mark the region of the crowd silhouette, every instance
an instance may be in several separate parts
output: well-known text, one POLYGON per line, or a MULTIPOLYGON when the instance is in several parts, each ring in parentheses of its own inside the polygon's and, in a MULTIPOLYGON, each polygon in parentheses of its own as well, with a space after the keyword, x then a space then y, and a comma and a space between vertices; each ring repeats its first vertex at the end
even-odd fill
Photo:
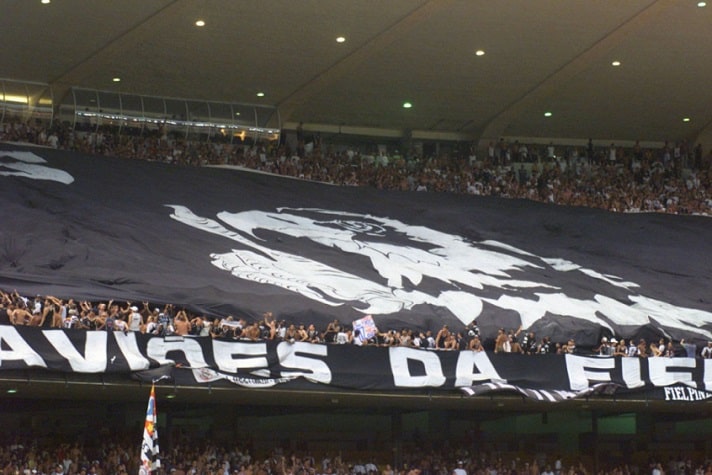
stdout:
POLYGON ((438 329, 377 329, 371 334, 362 334, 358 324, 333 320, 321 329, 315 323, 297 323, 277 318, 270 312, 265 312, 261 319, 249 320, 245 317, 233 316, 220 317, 200 315, 173 304, 157 305, 146 302, 95 302, 46 296, 25 297, 16 291, 8 292, 0 290, 0 324, 46 328, 127 332, 132 331, 158 336, 202 336, 226 340, 257 341, 269 340, 326 344, 350 344, 362 346, 401 346, 442 351, 492 351, 502 353, 534 355, 549 354, 577 354, 630 357, 693 357, 712 358, 712 341, 699 350, 695 344, 682 340, 677 342, 664 338, 648 343, 643 338, 637 341, 604 337, 596 347, 580 348, 572 338, 559 342, 552 341, 548 336, 538 338, 533 331, 522 332, 523 328, 506 330, 501 327, 493 340, 482 337, 476 321, 455 330, 444 325, 438 329))
POLYGON ((302 133, 294 148, 284 142, 243 140, 219 135, 189 141, 183 134, 169 132, 162 126, 152 131, 127 128, 86 126, 74 128, 58 125, 48 128, 39 123, 8 121, 0 128, 0 141, 24 142, 90 154, 165 162, 183 166, 233 165, 286 176, 350 186, 368 186, 388 190, 445 192, 525 199, 562 205, 600 208, 616 212, 657 212, 705 215, 712 215, 712 150, 705 154, 700 143, 692 147, 685 141, 667 142, 658 149, 642 147, 638 141, 633 147, 621 147, 611 144, 594 146, 592 141, 585 147, 574 146, 509 143, 502 139, 481 152, 474 148, 429 156, 412 151, 405 153, 384 150, 373 144, 358 146, 325 145, 316 133, 306 145, 302 133))
MULTIPOLYGON (((669 456, 644 452, 630 454, 624 459, 608 460, 595 470, 590 457, 564 456, 535 452, 520 451, 515 453, 477 450, 474 444, 450 442, 440 443, 418 442, 408 443, 395 461, 391 455, 372 453, 316 453, 274 447, 262 452, 251 449, 246 441, 220 441, 183 435, 170 443, 164 441, 159 455, 160 467, 154 473, 158 475, 457 475, 464 473, 468 475, 631 475, 656 474, 655 469, 661 475, 712 475, 712 462, 697 454, 669 456)), ((124 433, 107 433, 95 438, 79 436, 76 442, 68 442, 63 438, 47 436, 41 438, 15 437, 0 446, 0 474, 5 475, 122 475, 139 473, 140 463, 136 438, 124 433)))

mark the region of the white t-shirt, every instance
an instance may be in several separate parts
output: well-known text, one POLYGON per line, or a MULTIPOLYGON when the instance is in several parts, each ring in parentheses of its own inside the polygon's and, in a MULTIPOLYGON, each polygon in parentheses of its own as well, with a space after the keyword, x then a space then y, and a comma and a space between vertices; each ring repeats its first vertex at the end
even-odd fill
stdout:
POLYGON ((141 320, 142 318, 140 314, 140 313, 133 311, 129 317, 129 330, 132 331, 140 331, 141 320))

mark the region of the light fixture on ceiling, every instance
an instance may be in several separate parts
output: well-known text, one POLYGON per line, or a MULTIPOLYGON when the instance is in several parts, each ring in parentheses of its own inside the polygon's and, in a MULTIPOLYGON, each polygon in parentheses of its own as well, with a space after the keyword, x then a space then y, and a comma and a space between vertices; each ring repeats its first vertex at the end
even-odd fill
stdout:
POLYGON ((26 96, 16 95, 12 95, 4 94, 0 93, 0 102, 8 102, 24 104, 28 104, 29 102, 28 97, 26 96))
POLYGON ((611 63, 612 66, 617 67, 621 65, 621 62, 617 60, 616 60, 611 63))
POLYGON ((46 5, 51 3, 51 0, 41 0, 41 4, 46 5))
POLYGON ((204 20, 200 19, 199 19, 195 21, 195 25, 199 27, 203 27, 206 24, 204 20))
POLYGON ((685 121, 686 123, 691 121, 692 120, 688 117, 685 117, 682 119, 684 123, 685 121))
POLYGON ((257 97, 264 97, 265 95, 265 93, 263 92, 258 92, 256 93, 257 97))
POLYGON ((346 40, 346 38, 342 36, 340 36, 336 38, 336 42, 339 43, 344 43, 346 40))
POLYGON ((112 80, 112 82, 120 82, 121 80, 121 78, 119 77, 113 77, 112 80))
POLYGON ((403 108, 408 109, 412 108, 412 103, 407 101, 403 103, 403 108))
POLYGON ((697 3, 697 7, 701 8, 706 7, 707 3, 704 1, 700 1, 697 3))
POLYGON ((551 117, 553 115, 552 112, 548 111, 547 110, 544 114, 545 117, 551 117))
POLYGON ((242 114, 239 112, 235 112, 235 116, 239 116, 242 114))
POLYGON ((17 389, 13 388, 10 388, 6 390, 6 393, 9 394, 15 394, 17 393, 17 389))
POLYGON ((485 51, 480 49, 475 52, 476 56, 483 56, 485 55, 485 51))

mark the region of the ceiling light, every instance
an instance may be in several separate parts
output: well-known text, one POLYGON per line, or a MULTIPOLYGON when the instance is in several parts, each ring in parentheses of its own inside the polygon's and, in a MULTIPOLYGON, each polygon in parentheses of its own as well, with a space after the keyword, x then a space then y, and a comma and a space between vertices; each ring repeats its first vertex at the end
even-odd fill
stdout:
POLYGON ((51 3, 51 0, 41 0, 41 4, 42 4, 46 5, 51 3))
POLYGON ((688 117, 686 117, 682 119, 684 123, 685 122, 689 122, 692 120, 688 117))
POLYGON ((166 399, 172 399, 176 398, 177 395, 174 393, 169 393, 171 394, 165 395, 166 399))
POLYGON ((616 60, 616 61, 611 62, 612 66, 616 67, 621 65, 621 62, 616 60))
POLYGON ((404 102, 403 104, 403 108, 410 109, 408 108, 412 108, 412 103, 408 102, 404 102))
POLYGON ((701 1, 697 3, 697 6, 701 8, 705 7, 707 5, 705 1, 701 1))
POLYGON ((201 27, 205 26, 205 21, 201 19, 200 19, 195 22, 195 24, 196 26, 201 27))
POLYGON ((264 97, 265 95, 265 93, 263 92, 259 92, 255 95, 257 95, 257 97, 264 97))
POLYGON ((240 116, 241 113, 239 112, 235 112, 236 117, 237 116, 240 116))
MULTIPOLYGON (((9 394, 13 394, 17 393, 17 389, 13 388, 9 388, 11 389, 7 389, 6 393, 9 394)), ((47 3, 49 3, 48 1, 47 3)))
POLYGON ((339 43, 344 43, 346 40, 346 38, 342 36, 340 36, 336 38, 336 42, 339 43))
POLYGON ((553 115, 552 112, 547 111, 547 112, 544 113, 544 116, 547 117, 551 117, 553 115))
POLYGON ((483 56, 485 55, 485 51, 480 49, 475 52, 476 56, 483 56))
POLYGON ((11 102, 24 104, 28 104, 29 102, 27 96, 14 95, 0 94, 0 101, 5 102, 11 102))
POLYGON ((121 80, 121 78, 119 77, 113 77, 112 80, 114 82, 120 82, 121 80))

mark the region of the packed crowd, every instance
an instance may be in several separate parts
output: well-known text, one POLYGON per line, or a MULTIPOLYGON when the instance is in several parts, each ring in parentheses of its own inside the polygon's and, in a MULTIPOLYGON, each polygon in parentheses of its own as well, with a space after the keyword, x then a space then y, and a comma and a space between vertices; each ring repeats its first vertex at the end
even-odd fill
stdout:
MULTIPOLYGON (((130 302, 92 302, 70 299, 66 301, 52 296, 28 298, 17 293, 0 291, 0 323, 32 327, 137 332, 160 336, 174 335, 183 336, 201 336, 225 339, 249 341, 277 340, 277 341, 386 346, 404 346, 434 350, 485 351, 485 342, 475 321, 457 331, 451 330, 447 324, 436 330, 391 329, 363 335, 358 325, 343 324, 337 320, 329 322, 325 328, 318 329, 315 324, 296 324, 277 319, 271 312, 264 313, 261 319, 248 322, 244 317, 212 317, 197 315, 185 309, 169 304, 162 307, 152 306, 147 302, 137 304, 130 302)), ((544 354, 596 354, 602 356, 645 357, 671 357, 678 356, 712 358, 712 341, 698 351, 696 345, 681 340, 678 344, 663 338, 648 345, 644 339, 637 341, 604 337, 596 348, 578 348, 573 338, 563 342, 552 342, 548 336, 538 339, 534 331, 522 333, 522 327, 515 330, 499 329, 491 348, 495 353, 544 354)))
MULTIPOLYGON (((549 456, 543 453, 525 454, 479 453, 464 446, 453 447, 448 444, 406 447, 398 461, 380 460, 378 455, 352 454, 353 459, 343 454, 318 454, 290 452, 277 447, 264 454, 259 454, 240 444, 221 444, 214 441, 184 439, 169 445, 164 443, 160 453, 161 467, 153 473, 160 475, 435 475, 686 475, 712 475, 712 461, 695 461, 689 456, 672 456, 665 460, 654 458, 638 461, 609 460, 595 472, 589 459, 586 464, 576 457, 549 456)), ((113 436, 72 443, 49 440, 21 440, 17 437, 11 442, 0 446, 0 475, 122 475, 139 473, 138 447, 127 436, 113 436)))
POLYGON ((593 207, 620 212, 657 212, 712 215, 712 151, 705 155, 700 144, 692 148, 684 141, 667 143, 660 149, 643 148, 638 142, 632 147, 594 146, 592 142, 586 147, 508 143, 503 139, 480 152, 474 149, 457 153, 426 157, 412 152, 405 155, 384 153, 372 145, 363 151, 354 148, 324 146, 316 135, 306 147, 302 136, 293 150, 285 144, 276 142, 252 143, 245 142, 233 143, 227 138, 219 136, 206 140, 186 140, 160 128, 152 132, 124 129, 121 134, 107 127, 82 130, 58 126, 49 131, 40 125, 18 122, 6 122, 0 129, 0 141, 26 142, 85 153, 157 161, 182 165, 235 165, 277 174, 343 185, 375 187, 379 189, 446 192, 527 199, 562 205, 593 207))

